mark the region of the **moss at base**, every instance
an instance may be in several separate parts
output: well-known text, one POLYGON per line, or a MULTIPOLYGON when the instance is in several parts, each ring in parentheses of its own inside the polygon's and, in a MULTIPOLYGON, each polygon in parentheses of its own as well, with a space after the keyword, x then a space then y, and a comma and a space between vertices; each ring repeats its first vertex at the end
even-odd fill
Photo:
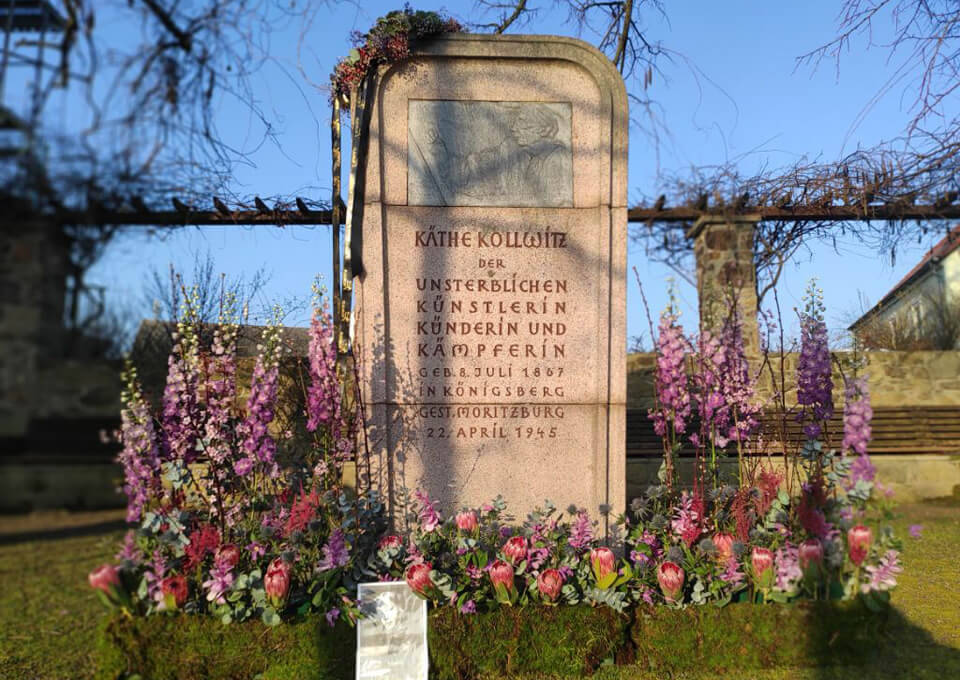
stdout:
POLYGON ((116 680, 139 677, 145 680, 329 680, 353 678, 355 653, 355 630, 339 623, 333 630, 322 619, 268 628, 258 621, 226 625, 213 618, 181 615, 138 618, 119 617, 109 620, 101 629, 97 680, 116 680))
MULTIPOLYGON (((660 607, 637 611, 630 618, 605 608, 573 607, 504 608, 486 614, 460 615, 450 607, 432 611, 428 628, 432 676, 444 680, 488 679, 518 676, 585 677, 606 661, 631 664, 660 673, 693 670, 718 672, 786 666, 815 666, 838 663, 855 664, 863 661, 880 645, 887 612, 874 613, 858 602, 808 602, 792 605, 730 605, 722 609, 706 606, 677 610, 660 607)), ((101 627, 98 680, 114 680, 138 677, 144 680, 314 680, 353 679, 356 631, 342 623, 331 629, 320 616, 268 629, 259 622, 225 625, 213 618, 173 615, 131 619, 125 616, 109 620, 101 627)))
POLYGON ((557 677, 583 677, 590 674, 607 658, 611 658, 624 647, 629 619, 609 609, 595 609, 584 607, 530 607, 526 608, 503 608, 486 614, 462 615, 449 608, 437 610, 431 617, 429 628, 431 668, 439 680, 465 680, 469 678, 501 678, 519 673, 548 674, 557 677))
POLYGON ((790 605, 770 605, 732 604, 723 608, 707 607, 690 607, 680 610, 657 608, 638 611, 630 632, 636 664, 654 670, 674 671, 694 669, 722 671, 739 669, 860 663, 879 646, 888 611, 873 613, 859 601, 806 602, 790 605))

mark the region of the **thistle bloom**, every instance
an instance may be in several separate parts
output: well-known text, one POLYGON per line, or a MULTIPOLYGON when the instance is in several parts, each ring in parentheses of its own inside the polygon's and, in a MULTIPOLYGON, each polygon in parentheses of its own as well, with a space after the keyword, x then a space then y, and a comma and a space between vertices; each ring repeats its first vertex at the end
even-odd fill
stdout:
POLYGON ((498 559, 492 563, 488 572, 491 581, 494 587, 501 586, 508 591, 512 591, 514 587, 514 568, 508 563, 498 559))
POLYGON ((823 546, 819 539, 812 538, 803 542, 799 547, 799 557, 800 565, 803 569, 807 569, 810 564, 821 564, 823 560, 823 546))
POLYGON ((120 587, 119 573, 113 565, 105 564, 90 572, 88 576, 88 580, 91 587, 101 591, 108 595, 112 594, 115 588, 120 587))
POLYGON ((267 572, 264 578, 264 587, 268 598, 274 606, 277 606, 285 600, 289 591, 291 580, 291 571, 289 565, 281 558, 275 558, 268 567, 267 572))
POLYGON ((185 604, 188 596, 188 583, 184 576, 180 575, 174 575, 166 578, 162 581, 161 590, 167 603, 172 604, 179 609, 185 604))
POLYGON ((471 510, 458 513, 455 519, 458 530, 467 533, 471 533, 477 530, 479 526, 478 519, 476 514, 477 513, 471 510))
POLYGON ((774 561, 774 555, 769 549, 758 547, 754 547, 751 554, 751 565, 755 582, 757 586, 763 589, 769 588, 773 585, 774 573, 773 569, 774 561))
POLYGON ((614 553, 607 547, 601 546, 590 551, 590 560, 595 579, 600 580, 615 570, 616 559, 614 553))
POLYGON ((546 569, 537 575, 537 587, 539 592, 545 601, 550 602, 554 602, 559 597, 564 581, 564 579, 560 572, 555 569, 546 569))
POLYGON ((517 564, 526 559, 527 555, 527 541, 525 537, 521 536, 516 536, 509 539, 503 547, 502 552, 509 562, 517 564))
POLYGON ((428 597, 428 593, 432 589, 433 585, 430 575, 432 568, 432 564, 428 562, 411 565, 407 570, 405 574, 405 579, 410 588, 416 593, 423 597, 428 597))
POLYGON ((681 567, 674 563, 669 561, 665 561, 658 566, 657 573, 657 578, 662 592, 667 602, 672 603, 681 600, 685 577, 685 572, 681 567))
POLYGON ((863 525, 856 525, 849 530, 847 534, 849 555, 852 563, 859 567, 865 560, 869 552, 872 542, 872 531, 867 527, 863 525))

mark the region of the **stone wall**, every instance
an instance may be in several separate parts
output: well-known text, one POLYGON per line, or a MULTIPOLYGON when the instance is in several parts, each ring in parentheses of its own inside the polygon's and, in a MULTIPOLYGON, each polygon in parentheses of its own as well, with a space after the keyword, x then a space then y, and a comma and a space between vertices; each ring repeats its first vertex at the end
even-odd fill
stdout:
MULTIPOLYGON (((843 400, 843 374, 852 375, 852 367, 855 360, 862 359, 865 363, 858 373, 868 375, 872 404, 877 407, 936 406, 960 406, 960 351, 913 351, 905 352, 873 351, 857 356, 850 352, 832 352, 834 359, 834 400, 839 406, 843 400)), ((627 359, 628 379, 628 409, 650 409, 654 402, 654 376, 656 355, 652 353, 633 353, 627 359)), ((783 370, 788 393, 794 392, 798 353, 786 353, 784 357, 783 370)), ((772 382, 770 368, 765 366, 758 381, 758 390, 762 395, 770 395, 772 382)), ((779 380, 779 357, 772 355, 774 378, 779 380)))

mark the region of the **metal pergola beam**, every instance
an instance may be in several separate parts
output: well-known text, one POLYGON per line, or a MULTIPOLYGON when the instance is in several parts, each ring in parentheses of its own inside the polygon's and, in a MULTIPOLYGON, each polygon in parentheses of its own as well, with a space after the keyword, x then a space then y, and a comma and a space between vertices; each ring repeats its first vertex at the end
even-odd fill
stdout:
MULTIPOLYGON (((307 209, 287 210, 257 210, 242 209, 231 210, 218 200, 216 210, 200 210, 188 208, 177 200, 180 210, 132 210, 96 208, 45 213, 26 213, 10 216, 3 220, 5 224, 34 222, 46 220, 68 225, 166 226, 322 225, 331 225, 332 211, 307 209)), ((757 206, 734 210, 702 210, 690 207, 664 208, 635 207, 628 210, 628 222, 633 223, 676 223, 687 225, 704 216, 731 219, 741 217, 762 221, 866 221, 913 220, 960 220, 960 203, 946 206, 925 206, 879 205, 859 206, 797 207, 757 206)))

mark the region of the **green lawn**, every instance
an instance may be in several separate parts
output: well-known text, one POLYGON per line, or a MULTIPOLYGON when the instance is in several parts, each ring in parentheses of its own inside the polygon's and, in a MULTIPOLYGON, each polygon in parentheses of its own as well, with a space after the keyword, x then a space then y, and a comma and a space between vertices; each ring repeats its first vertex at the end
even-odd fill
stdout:
MULTIPOLYGON (((94 674, 93 651, 96 629, 104 610, 85 582, 87 573, 100 563, 111 560, 120 539, 122 511, 92 513, 48 513, 19 517, 0 516, 0 677, 4 680, 34 679, 39 680, 90 678, 94 674)), ((867 667, 849 668, 784 669, 773 671, 751 671, 748 677, 760 680, 868 680, 872 678, 960 679, 960 505, 946 501, 899 506, 894 526, 905 539, 904 566, 900 587, 894 592, 895 611, 887 645, 877 651, 876 660, 867 667), (922 539, 907 538, 907 526, 921 523, 924 527, 922 539)), ((595 677, 605 679, 651 679, 664 677, 633 668, 608 667, 595 677)), ((712 676, 686 674, 673 677, 703 680, 712 676)), ((747 677, 741 672, 726 677, 747 677)))

